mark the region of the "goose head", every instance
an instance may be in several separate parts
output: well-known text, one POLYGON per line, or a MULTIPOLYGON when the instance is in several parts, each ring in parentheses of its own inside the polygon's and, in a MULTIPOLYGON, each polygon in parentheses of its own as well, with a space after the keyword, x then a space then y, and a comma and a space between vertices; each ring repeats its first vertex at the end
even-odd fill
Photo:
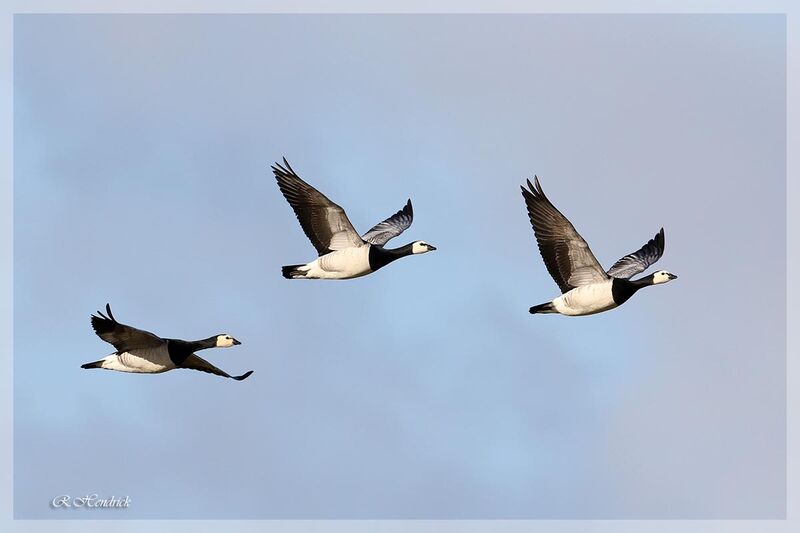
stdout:
POLYGON ((652 285, 666 283, 677 278, 677 276, 665 270, 661 270, 656 272, 652 275, 652 285))
POLYGON ((424 241, 414 241, 411 246, 411 254, 420 254, 429 252, 438 249, 434 246, 429 244, 424 241))
POLYGON ((232 346, 241 344, 241 342, 236 339, 228 334, 221 334, 216 336, 216 342, 215 346, 222 348, 230 347, 232 346))

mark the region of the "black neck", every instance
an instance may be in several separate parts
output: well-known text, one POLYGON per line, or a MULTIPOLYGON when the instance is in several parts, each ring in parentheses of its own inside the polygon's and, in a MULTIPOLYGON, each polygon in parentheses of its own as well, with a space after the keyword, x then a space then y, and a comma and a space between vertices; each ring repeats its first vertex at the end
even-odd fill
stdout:
POLYGON ((190 342, 189 344, 193 345, 195 350, 199 350, 216 347, 217 343, 217 335, 201 340, 190 342))
POLYGON ((396 249, 388 249, 378 245, 371 245, 369 252, 369 262, 371 271, 375 271, 398 259, 412 254, 413 242, 396 249))
POLYGON ((632 280, 617 278, 613 278, 612 285, 612 294, 614 301, 617 305, 621 305, 642 288, 648 286, 653 285, 654 276, 652 274, 637 280, 632 280))
POLYGON ((215 347, 217 336, 213 336, 206 339, 195 341, 186 341, 178 339, 167 339, 168 343, 168 352, 171 359, 177 364, 182 364, 187 357, 196 351, 215 347))

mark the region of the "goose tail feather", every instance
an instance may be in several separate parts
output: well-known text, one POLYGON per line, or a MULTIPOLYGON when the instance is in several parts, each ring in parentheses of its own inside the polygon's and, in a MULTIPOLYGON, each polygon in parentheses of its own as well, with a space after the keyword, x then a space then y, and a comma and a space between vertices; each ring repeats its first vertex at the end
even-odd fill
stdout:
POLYGON ((295 279, 302 278, 306 277, 306 272, 300 269, 300 267, 306 266, 302 264, 297 264, 295 265, 287 265, 282 267, 282 274, 284 278, 289 279, 295 279))
POLYGON ((532 314, 539 314, 556 313, 556 311, 552 303, 553 302, 549 302, 541 304, 530 307, 529 312, 532 314))

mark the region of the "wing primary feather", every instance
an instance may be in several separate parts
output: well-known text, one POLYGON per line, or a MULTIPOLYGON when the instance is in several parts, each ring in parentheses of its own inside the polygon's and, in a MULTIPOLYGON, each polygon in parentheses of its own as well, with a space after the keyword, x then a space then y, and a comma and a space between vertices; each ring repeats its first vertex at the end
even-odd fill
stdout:
POLYGON ((250 376, 254 372, 251 370, 239 376, 232 376, 226 372, 212 364, 206 360, 193 353, 186 358, 180 366, 182 368, 196 370, 236 380, 241 381, 250 376))
POLYGON ((388 241, 398 236, 406 230, 413 223, 413 207, 410 199, 408 199, 404 207, 385 220, 375 225, 362 236, 363 240, 372 244, 381 246, 385 245, 388 241))
POLYGON ((665 241, 664 228, 662 227, 658 233, 638 250, 622 257, 609 268, 607 272, 609 276, 625 279, 629 279, 635 275, 644 271, 660 259, 664 253, 665 241))
POLYGON ((548 271, 563 293, 579 286, 606 281, 608 277, 595 258, 588 245, 565 216, 550 202, 541 187, 536 174, 532 184, 530 179, 526 179, 527 188, 521 187, 523 197, 525 201, 531 225, 534 231, 540 253, 548 271))
POLYGON ((242 381, 246 379, 252 374, 253 374, 253 371, 251 370, 239 376, 231 376, 231 378, 237 381, 242 381))
POLYGON ((293 169, 284 156, 283 160, 284 166, 277 162, 272 167, 279 189, 293 210, 304 232, 321 256, 332 251, 344 248, 362 246, 364 242, 353 227, 343 209, 315 188, 304 181, 293 169))
POLYGON ((161 346, 165 340, 150 332, 119 323, 115 318, 111 312, 110 306, 107 303, 106 310, 107 315, 100 311, 97 311, 98 315, 92 315, 90 321, 93 329, 98 336, 103 340, 111 344, 120 352, 138 348, 144 348, 161 346))

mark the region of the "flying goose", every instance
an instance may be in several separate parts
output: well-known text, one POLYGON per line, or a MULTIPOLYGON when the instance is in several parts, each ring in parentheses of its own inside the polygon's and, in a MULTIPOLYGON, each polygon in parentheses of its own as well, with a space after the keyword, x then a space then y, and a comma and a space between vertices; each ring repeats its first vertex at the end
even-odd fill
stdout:
POLYGON ((586 242, 578 233, 566 217, 547 199, 535 175, 533 186, 527 179, 528 189, 521 187, 539 249, 547 269, 561 290, 562 295, 549 302, 531 307, 529 313, 557 313, 570 316, 591 315, 620 306, 641 288, 668 282, 678 277, 664 269, 636 280, 629 278, 644 271, 661 257, 664 251, 664 232, 663 228, 640 249, 621 258, 608 271, 604 271, 586 242))
POLYGON ((414 216, 410 198, 403 209, 373 227, 362 236, 356 231, 342 208, 300 178, 284 157, 283 164, 277 163, 271 166, 281 192, 293 209, 303 230, 319 254, 318 258, 306 264, 287 265, 282 267, 283 276, 288 279, 351 279, 369 274, 402 257, 434 251, 435 247, 423 241, 415 241, 399 248, 391 249, 383 247, 389 240, 399 235, 411 225, 414 216))
POLYGON ((196 341, 162 338, 152 333, 119 323, 114 317, 109 304, 106 304, 106 315, 99 311, 91 317, 91 325, 98 336, 115 347, 115 352, 100 360, 82 365, 84 369, 98 368, 135 373, 160 373, 179 368, 192 369, 210 373, 240 381, 250 376, 252 371, 239 376, 232 376, 199 357, 193 352, 214 347, 223 348, 241 344, 238 340, 227 334, 222 334, 196 341))

